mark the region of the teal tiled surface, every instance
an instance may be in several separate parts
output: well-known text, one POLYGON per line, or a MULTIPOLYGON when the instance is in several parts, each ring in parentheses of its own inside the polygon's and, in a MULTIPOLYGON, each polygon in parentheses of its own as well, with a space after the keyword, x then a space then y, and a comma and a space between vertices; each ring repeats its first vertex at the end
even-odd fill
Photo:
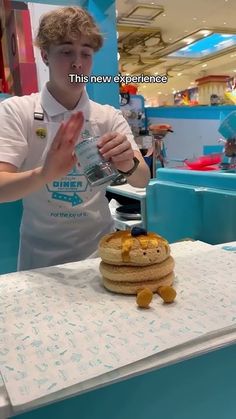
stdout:
POLYGON ((17 259, 19 240, 19 231, 22 213, 22 201, 17 201, 12 203, 4 203, 0 204, 0 263, 0 274, 16 271, 17 263, 17 259))

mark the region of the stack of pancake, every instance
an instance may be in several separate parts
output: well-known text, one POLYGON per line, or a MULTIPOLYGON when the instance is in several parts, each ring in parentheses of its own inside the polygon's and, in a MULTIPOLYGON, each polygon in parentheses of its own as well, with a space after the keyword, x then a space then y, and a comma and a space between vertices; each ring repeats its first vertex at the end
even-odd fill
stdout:
POLYGON ((143 229, 135 227, 132 230, 120 231, 105 235, 100 241, 99 246, 99 254, 102 260, 100 264, 100 273, 101 271, 104 286, 109 290, 117 293, 128 294, 137 294, 143 289, 147 288, 153 292, 157 292, 162 286, 171 286, 174 279, 174 260, 170 254, 170 247, 167 241, 163 238, 155 233, 148 233, 143 229))

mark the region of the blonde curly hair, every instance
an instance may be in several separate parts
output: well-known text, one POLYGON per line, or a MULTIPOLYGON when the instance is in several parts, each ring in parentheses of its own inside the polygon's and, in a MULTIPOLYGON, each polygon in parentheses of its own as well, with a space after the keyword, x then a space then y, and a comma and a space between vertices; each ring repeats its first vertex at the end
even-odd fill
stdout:
POLYGON ((92 47, 95 52, 101 48, 103 44, 103 37, 101 34, 99 29, 91 15, 84 9, 78 6, 71 6, 69 7, 63 7, 56 9, 44 14, 41 18, 34 44, 41 49, 48 50, 51 44, 61 44, 65 39, 71 41, 77 40, 82 34, 89 38, 92 47))

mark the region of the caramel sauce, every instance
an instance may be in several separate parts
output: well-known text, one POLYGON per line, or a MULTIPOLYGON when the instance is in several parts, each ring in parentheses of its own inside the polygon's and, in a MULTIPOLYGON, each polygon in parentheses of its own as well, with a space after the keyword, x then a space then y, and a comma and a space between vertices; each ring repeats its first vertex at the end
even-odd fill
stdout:
POLYGON ((168 242, 163 238, 154 233, 147 233, 147 235, 142 235, 133 237, 128 229, 124 231, 119 231, 112 234, 111 236, 106 239, 106 242, 108 242, 114 238, 121 238, 121 253, 123 262, 129 262, 130 260, 130 251, 132 247, 134 241, 136 238, 139 242, 140 246, 144 251, 148 248, 148 244, 150 243, 154 246, 158 247, 160 243, 164 244, 166 250, 168 253, 168 242))

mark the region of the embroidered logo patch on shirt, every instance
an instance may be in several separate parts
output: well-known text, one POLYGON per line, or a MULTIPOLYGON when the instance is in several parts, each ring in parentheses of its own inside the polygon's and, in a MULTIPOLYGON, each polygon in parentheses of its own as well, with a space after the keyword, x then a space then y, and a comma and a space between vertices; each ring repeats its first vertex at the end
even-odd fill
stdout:
POLYGON ((44 138, 46 138, 47 134, 47 130, 44 128, 37 128, 35 132, 36 132, 36 135, 43 139, 44 138))

